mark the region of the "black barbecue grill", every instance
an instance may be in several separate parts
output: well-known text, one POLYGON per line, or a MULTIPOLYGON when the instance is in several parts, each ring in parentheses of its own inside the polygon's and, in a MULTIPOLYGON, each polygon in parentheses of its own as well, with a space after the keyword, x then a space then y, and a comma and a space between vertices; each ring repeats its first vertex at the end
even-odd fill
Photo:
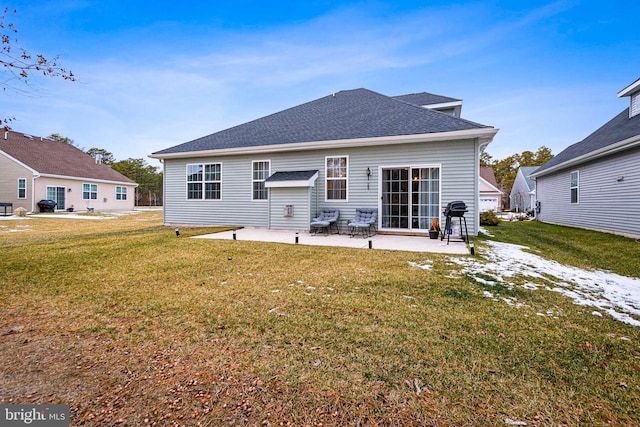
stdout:
POLYGON ((467 211, 467 205, 462 201, 452 201, 454 202, 449 202, 443 212, 446 218, 446 222, 441 237, 443 241, 446 234, 448 244, 450 239, 453 223, 452 218, 459 218, 460 226, 460 233, 463 241, 468 242, 468 233, 466 221, 464 215, 467 211), (464 220, 464 235, 463 233, 462 224, 464 220))

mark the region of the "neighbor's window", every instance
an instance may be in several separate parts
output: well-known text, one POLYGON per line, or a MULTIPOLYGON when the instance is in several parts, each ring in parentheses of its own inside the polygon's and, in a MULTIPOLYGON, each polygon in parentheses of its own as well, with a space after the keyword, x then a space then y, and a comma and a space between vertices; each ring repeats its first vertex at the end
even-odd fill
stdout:
POLYGON ((265 180, 269 177, 270 173, 270 161, 252 161, 252 200, 268 200, 268 190, 265 186, 265 180))
POLYGON ((187 165, 187 199, 192 200, 221 200, 221 163, 215 163, 213 164, 191 164, 187 165))
POLYGON ((579 176, 578 171, 572 171, 570 177, 570 185, 571 199, 571 203, 578 203, 579 197, 578 198, 579 184, 579 176))
POLYGON ((326 168, 325 172, 326 180, 326 200, 347 200, 348 176, 348 156, 342 156, 340 157, 326 157, 326 168))
POLYGON ((116 200, 127 200, 127 188, 123 186, 116 186, 116 200))
POLYGON ((27 180, 23 178, 19 178, 21 179, 18 179, 18 199, 26 199, 26 190, 27 180))
POLYGON ((83 184, 83 200, 97 200, 97 184, 85 184, 87 183, 83 184))

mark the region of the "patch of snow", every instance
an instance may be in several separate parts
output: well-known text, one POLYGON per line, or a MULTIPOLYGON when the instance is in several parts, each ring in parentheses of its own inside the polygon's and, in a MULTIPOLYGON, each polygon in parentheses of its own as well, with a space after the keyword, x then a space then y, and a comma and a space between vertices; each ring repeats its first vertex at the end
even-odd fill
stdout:
MULTIPOLYGON (((516 286, 510 280, 517 276, 549 284, 548 289, 562 294, 573 299, 576 304, 594 307, 605 312, 616 320, 635 326, 640 326, 640 278, 628 277, 601 270, 588 271, 583 269, 564 265, 524 251, 525 247, 518 245, 489 241, 487 249, 483 254, 485 259, 477 257, 450 257, 449 260, 462 267, 461 273, 470 276, 479 283, 491 285, 491 282, 483 278, 489 275, 495 277, 496 281, 506 286, 516 286)), ((528 282, 523 286, 527 289, 537 289, 540 285, 528 282)))
POLYGON ((479 232, 480 232, 489 237, 494 237, 494 235, 490 233, 487 229, 481 226, 479 228, 479 232))
POLYGON ((425 270, 431 270, 432 268, 432 261, 428 260, 423 263, 424 264, 420 264, 413 262, 409 262, 409 265, 412 267, 419 268, 425 270))

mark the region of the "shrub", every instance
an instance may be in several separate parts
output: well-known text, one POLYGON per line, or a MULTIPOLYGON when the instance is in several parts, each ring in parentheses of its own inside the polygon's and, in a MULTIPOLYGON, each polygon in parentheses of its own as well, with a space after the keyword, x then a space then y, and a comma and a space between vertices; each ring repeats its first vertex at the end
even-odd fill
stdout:
POLYGON ((501 219, 496 216, 495 212, 491 211, 485 211, 480 214, 480 225, 483 226, 496 226, 501 223, 501 219))

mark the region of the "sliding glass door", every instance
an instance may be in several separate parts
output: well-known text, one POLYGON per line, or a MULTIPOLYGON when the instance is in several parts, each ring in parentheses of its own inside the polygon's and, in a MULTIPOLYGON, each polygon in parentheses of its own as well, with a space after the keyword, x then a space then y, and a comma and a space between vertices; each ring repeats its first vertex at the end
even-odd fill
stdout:
POLYGON ((55 210, 66 210, 66 187, 47 186, 46 190, 47 190, 47 200, 53 200, 57 202, 55 210))
POLYGON ((428 230, 434 219, 440 220, 440 167, 428 167, 408 166, 406 167, 383 168, 381 172, 382 181, 381 190, 382 207, 381 218, 382 229, 419 230, 428 230))

